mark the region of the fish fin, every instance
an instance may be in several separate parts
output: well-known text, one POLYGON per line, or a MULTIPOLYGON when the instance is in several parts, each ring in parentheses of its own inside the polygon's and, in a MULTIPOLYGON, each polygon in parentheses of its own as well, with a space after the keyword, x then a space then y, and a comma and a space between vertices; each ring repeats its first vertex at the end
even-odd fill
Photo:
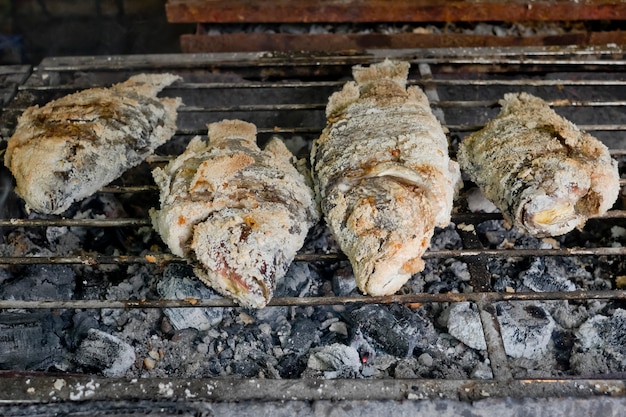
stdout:
POLYGON ((125 89, 130 88, 145 96, 155 96, 166 87, 178 80, 182 80, 182 77, 176 75, 167 73, 159 74, 145 74, 141 73, 133 76, 124 82, 114 85, 113 88, 118 89, 125 89))
POLYGON ((241 120, 224 120, 222 121, 208 124, 208 134, 211 145, 215 146, 222 142, 226 142, 233 139, 242 139, 250 144, 253 144, 256 148, 256 139, 257 129, 255 125, 241 120))
POLYGON ((359 99, 360 95, 358 86, 354 81, 350 81, 343 86, 342 90, 334 93, 329 97, 328 104, 326 108, 326 116, 329 120, 337 116, 346 108, 351 104, 359 99))
POLYGON ((392 61, 388 59, 380 63, 371 65, 369 67, 355 66, 353 69, 353 77, 360 86, 382 79, 390 79, 399 84, 402 88, 406 88, 406 81, 407 81, 410 64, 408 62, 400 61, 392 61))

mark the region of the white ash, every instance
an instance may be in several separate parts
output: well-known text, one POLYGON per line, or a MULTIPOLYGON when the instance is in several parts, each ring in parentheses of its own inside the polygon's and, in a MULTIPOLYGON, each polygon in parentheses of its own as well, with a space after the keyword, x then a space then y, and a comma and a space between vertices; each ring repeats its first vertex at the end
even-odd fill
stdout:
POLYGON ((618 226, 614 226, 610 228, 611 232, 611 237, 615 239, 626 239, 626 228, 618 226))
POLYGON ((499 323, 505 351, 508 356, 515 358, 537 359, 542 356, 547 352, 555 326, 554 320, 550 315, 548 311, 538 304, 526 302, 508 303, 510 302, 500 302, 496 304, 497 318, 499 323))
POLYGON ((589 375, 620 373, 626 370, 626 318, 626 310, 616 308, 611 315, 595 315, 584 323, 580 327, 575 333, 576 341, 570 362, 573 368, 579 373, 589 375))
POLYGON ((452 303, 451 307, 446 310, 444 314, 447 318, 446 325, 450 334, 471 348, 479 350, 486 350, 487 348, 479 313, 472 308, 469 302, 452 303))
MULTIPOLYGON (((150 265, 140 265, 137 264, 126 267, 127 279, 116 285, 110 286, 106 292, 105 298, 111 300, 137 300, 146 299, 151 290, 150 284, 153 278, 154 270, 150 265)), ((119 309, 101 309, 101 318, 104 325, 116 328, 122 326, 129 321, 129 318, 139 313, 136 310, 127 312, 119 309)))
POLYGON ((312 349, 312 350, 307 362, 307 376, 315 376, 319 372, 325 378, 354 377, 359 371, 361 364, 358 352, 354 347, 336 343, 330 345, 312 349))
POLYGON ((606 307, 607 301, 596 300, 581 304, 571 304, 566 301, 555 301, 542 303, 547 308, 557 324, 562 328, 568 330, 574 330, 578 328, 586 321, 590 318, 600 313, 606 307))
POLYGON ((133 347, 118 338, 107 333, 96 329, 90 329, 87 336, 79 346, 75 356, 76 361, 79 365, 101 373, 106 376, 113 377, 119 377, 124 375, 135 362, 135 353, 133 347))
POLYGON ((471 187, 466 193, 466 199, 468 206, 469 211, 473 213, 494 213, 499 212, 499 209, 489 200, 485 197, 481 190, 477 187, 471 187))
POLYGON ((473 379, 482 379, 486 380, 494 378, 493 377, 493 373, 488 363, 486 362, 480 362, 472 372, 470 376, 473 379))
MULTIPOLYGON (((194 275, 193 270, 190 266, 181 264, 173 264, 167 266, 163 273, 163 277, 157 284, 156 288, 159 295, 165 299, 182 300, 191 298, 200 299, 222 298, 206 286, 194 275)), ((223 308, 193 308, 168 308, 164 309, 164 313, 168 318, 173 327, 177 330, 181 330, 187 328, 194 328, 198 330, 207 330, 215 326, 220 323, 223 317, 223 308)))
POLYGON ((575 284, 569 279, 565 272, 566 266, 561 262, 557 262, 552 258, 534 258, 529 268, 521 273, 519 277, 525 286, 534 291, 543 292, 574 291, 576 288, 575 284))

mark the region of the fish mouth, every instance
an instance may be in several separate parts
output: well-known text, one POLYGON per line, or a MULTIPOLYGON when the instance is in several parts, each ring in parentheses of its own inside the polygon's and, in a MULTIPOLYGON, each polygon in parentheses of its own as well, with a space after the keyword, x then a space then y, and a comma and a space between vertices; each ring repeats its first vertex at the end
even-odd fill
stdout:
POLYGON ((264 308, 272 296, 272 292, 267 284, 256 277, 253 281, 247 281, 236 271, 231 268, 223 268, 218 271, 210 271, 196 266, 194 270, 198 278, 206 285, 214 289, 221 294, 232 299, 238 304, 247 308, 264 308))
POLYGON ((541 198, 532 199, 524 204, 520 213, 521 226, 526 229, 532 234, 539 236, 544 235, 558 236, 566 233, 574 228, 580 223, 581 217, 572 201, 566 200, 561 200, 551 196, 545 196, 541 198))

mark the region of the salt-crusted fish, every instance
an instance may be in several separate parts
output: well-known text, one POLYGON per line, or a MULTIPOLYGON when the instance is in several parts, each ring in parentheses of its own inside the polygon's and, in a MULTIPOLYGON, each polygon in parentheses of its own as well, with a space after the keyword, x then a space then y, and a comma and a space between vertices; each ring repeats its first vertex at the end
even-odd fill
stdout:
POLYGON ((459 165, 449 158, 447 139, 440 124, 431 111, 427 98, 418 86, 406 88, 409 63, 387 61, 368 67, 357 66, 352 69, 356 82, 347 82, 341 91, 331 95, 326 111, 328 123, 321 135, 314 143, 311 155, 314 184, 326 221, 340 246, 351 262, 358 287, 364 294, 385 295, 395 293, 412 275, 425 268, 422 256, 427 249, 436 226, 443 227, 449 225, 454 195, 460 183, 459 165))
POLYGON ((239 120, 227 120, 208 125, 209 142, 205 145, 199 137, 192 139, 184 152, 166 166, 153 171, 154 178, 160 189, 160 210, 151 210, 153 225, 174 254, 185 257, 195 266, 195 273, 204 283, 245 307, 262 308, 271 299, 277 281, 283 277, 296 254, 303 244, 309 229, 320 218, 312 189, 306 178, 296 167, 296 159, 280 139, 274 138, 261 151, 256 144, 256 126, 239 120))
POLYGON ((92 88, 62 97, 41 107, 36 106, 30 107, 20 116, 14 133, 8 141, 5 157, 5 164, 12 172, 16 180, 16 191, 25 201, 29 208, 42 213, 59 214, 68 209, 72 203, 92 195, 100 188, 117 178, 126 170, 139 164, 159 146, 172 137, 176 128, 177 109, 181 103, 180 98, 157 98, 157 93, 180 77, 170 74, 139 74, 109 88, 92 88))
POLYGON ((612 159, 606 146, 598 140, 554 112, 544 100, 526 93, 509 93, 501 101, 502 109, 497 117, 489 121, 483 129, 468 136, 460 144, 458 158, 462 168, 484 193, 501 211, 506 222, 517 227, 521 230, 535 236, 562 235, 576 228, 582 228, 589 217, 603 214, 613 205, 619 194, 619 176, 617 162, 612 159))

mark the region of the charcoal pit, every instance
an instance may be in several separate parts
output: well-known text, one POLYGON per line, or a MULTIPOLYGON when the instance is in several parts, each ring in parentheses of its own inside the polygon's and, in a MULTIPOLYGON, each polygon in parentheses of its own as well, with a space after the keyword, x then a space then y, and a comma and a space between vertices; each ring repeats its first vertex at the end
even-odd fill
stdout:
MULTIPOLYGON (((291 400, 290 412, 317 400, 320 413, 328 400, 367 401, 362 410, 375 410, 375 401, 429 400, 442 402, 450 413, 480 399, 481 407, 506 407, 509 401, 539 400, 556 409, 563 398, 589 401, 577 409, 586 411, 608 395, 618 401, 605 406, 618 413, 626 393, 626 207, 626 57, 623 47, 500 48, 383 50, 351 55, 249 53, 46 58, 35 68, 15 67, 2 80, 14 86, 0 113, 3 139, 9 137, 22 110, 86 87, 107 86, 140 72, 173 72, 184 79, 165 89, 162 95, 182 97, 177 134, 150 159, 59 217, 26 212, 20 199, 11 191, 11 175, 3 170, 0 273, 0 413, 67 412, 67 404, 77 404, 68 415, 85 411, 85 401, 104 415, 156 415, 158 407, 168 407, 182 415, 219 415, 219 402, 250 402, 249 414, 265 401, 291 400), (387 57, 411 62, 409 84, 422 86, 449 135, 453 158, 459 141, 498 113, 497 101, 507 92, 525 91, 545 99, 561 114, 602 140, 619 162, 622 190, 617 203, 607 214, 590 220, 584 229, 554 238, 533 238, 503 226, 501 215, 478 196, 468 180, 457 199, 451 225, 437 230, 425 257, 427 265, 394 296, 364 297, 355 288, 349 264, 322 222, 313 230, 268 307, 261 310, 242 309, 195 281, 191 268, 170 253, 151 227, 147 209, 158 205, 158 193, 149 171, 179 153, 194 135, 206 136, 206 123, 235 117, 257 124, 261 143, 278 134, 296 154, 304 157, 325 123, 324 110, 328 96, 349 79, 352 65, 377 62, 387 57)), ((395 404, 407 413, 428 406, 427 401, 410 406, 395 404)))

